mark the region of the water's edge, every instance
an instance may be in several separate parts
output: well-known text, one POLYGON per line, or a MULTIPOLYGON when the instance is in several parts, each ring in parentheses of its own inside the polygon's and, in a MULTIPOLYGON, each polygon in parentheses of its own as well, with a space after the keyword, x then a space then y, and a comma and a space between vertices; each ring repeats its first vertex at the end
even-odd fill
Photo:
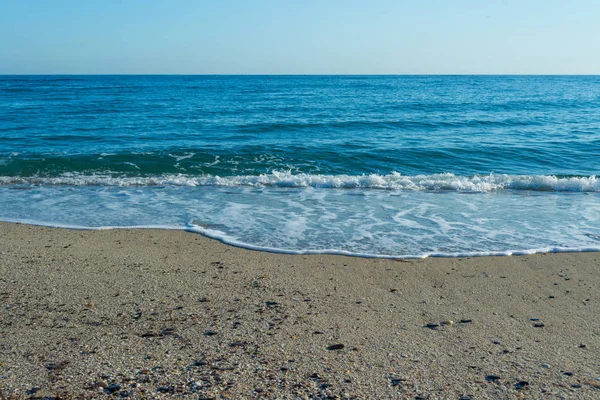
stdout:
POLYGON ((20 224, 58 229, 81 230, 169 230, 182 231, 199 234, 206 238, 214 240, 230 246, 246 250, 278 254, 295 255, 333 255, 373 259, 418 260, 429 258, 456 258, 479 257, 494 257, 523 256, 536 254, 567 253, 600 252, 600 246, 596 247, 566 248, 562 247, 550 247, 534 249, 462 253, 431 253, 415 255, 381 255, 362 253, 356 253, 340 250, 290 250, 265 247, 244 243, 221 232, 189 224, 181 227, 157 225, 139 226, 113 226, 93 227, 59 224, 51 224, 28 220, 13 220, 0 218, 0 223, 20 224))

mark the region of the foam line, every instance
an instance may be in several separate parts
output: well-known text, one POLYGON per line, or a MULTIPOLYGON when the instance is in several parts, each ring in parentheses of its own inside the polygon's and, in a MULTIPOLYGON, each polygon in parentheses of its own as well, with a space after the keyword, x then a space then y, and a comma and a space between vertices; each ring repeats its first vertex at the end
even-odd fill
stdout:
POLYGON ((176 174, 145 177, 127 177, 104 174, 87 175, 74 173, 68 173, 55 177, 22 177, 0 176, 0 185, 85 186, 116 186, 120 187, 137 186, 212 186, 237 187, 241 186, 258 187, 352 189, 357 188, 387 190, 429 191, 486 192, 504 190, 515 190, 561 192, 600 192, 600 181, 596 176, 582 177, 559 177, 551 175, 512 175, 500 174, 478 175, 467 177, 447 173, 427 175, 404 176, 396 172, 385 175, 374 174, 368 175, 340 175, 296 174, 275 171, 270 174, 222 177, 209 175, 199 176, 176 174))
POLYGON ((322 250, 294 250, 257 246, 243 242, 220 231, 201 227, 191 224, 183 226, 161 225, 133 226, 112 226, 92 227, 77 225, 53 224, 30 220, 0 219, 0 221, 14 223, 22 223, 35 226, 41 226, 57 228, 83 230, 141 229, 155 229, 180 230, 199 234, 232 246, 257 251, 262 251, 272 253, 295 255, 338 255, 365 258, 390 259, 424 259, 429 257, 442 258, 460 258, 490 256, 517 256, 547 253, 567 253, 590 252, 600 252, 600 246, 596 247, 568 248, 564 247, 549 247, 533 249, 499 251, 479 252, 445 253, 428 253, 409 255, 402 254, 394 255, 381 255, 366 253, 357 253, 341 250, 332 249, 322 250))

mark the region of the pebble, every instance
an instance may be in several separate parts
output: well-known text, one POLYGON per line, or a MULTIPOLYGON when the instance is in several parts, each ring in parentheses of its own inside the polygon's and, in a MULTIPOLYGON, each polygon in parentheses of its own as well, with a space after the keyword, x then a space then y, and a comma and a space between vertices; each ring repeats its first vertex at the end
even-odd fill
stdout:
POLYGON ((345 345, 343 344, 335 344, 327 347, 326 349, 331 351, 332 350, 339 350, 344 349, 345 345))
POLYGON ((525 381, 520 381, 515 384, 515 388, 520 390, 526 388, 528 385, 529 387, 529 382, 525 381))
POLYGON ((569 376, 573 376, 574 374, 574 372, 568 371, 567 371, 563 373, 565 374, 563 375, 569 376))
POLYGON ((550 368, 550 365, 548 364, 542 364, 542 367, 545 368, 550 368))
POLYGON ((533 326, 537 328, 540 328, 545 326, 545 324, 541 323, 535 323, 533 326))
POLYGON ((118 384, 112 384, 110 385, 104 389, 104 392, 108 394, 110 394, 115 393, 115 392, 120 390, 121 388, 122 387, 118 384))
POLYGON ((431 329, 435 329, 440 326, 439 325, 439 324, 432 322, 431 322, 427 324, 426 323, 425 327, 431 329))
POLYGON ((501 377, 497 375, 487 375, 485 378, 486 381, 491 382, 495 382, 501 379, 501 377))
POLYGON ((25 392, 29 395, 33 395, 38 391, 41 389, 38 387, 33 387, 25 392))
POLYGON ((473 322, 472 321, 471 319, 461 319, 459 322, 464 324, 469 323, 473 322))

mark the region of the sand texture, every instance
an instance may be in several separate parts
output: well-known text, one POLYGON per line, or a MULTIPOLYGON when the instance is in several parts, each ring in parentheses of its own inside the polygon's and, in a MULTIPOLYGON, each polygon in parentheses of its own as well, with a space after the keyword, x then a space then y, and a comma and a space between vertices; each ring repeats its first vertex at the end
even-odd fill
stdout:
POLYGON ((236 249, 196 234, 178 231, 146 230, 79 231, 0 223, 0 389, 5 399, 38 398, 70 399, 75 398, 311 399, 315 398, 396 399, 600 399, 600 253, 581 253, 409 261, 368 259, 337 256, 293 256, 236 249))

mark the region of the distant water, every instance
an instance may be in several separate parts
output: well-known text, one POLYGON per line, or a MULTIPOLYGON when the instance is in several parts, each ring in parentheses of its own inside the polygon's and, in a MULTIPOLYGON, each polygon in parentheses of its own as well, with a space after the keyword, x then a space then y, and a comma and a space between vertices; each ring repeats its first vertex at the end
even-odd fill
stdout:
POLYGON ((600 250, 600 133, 600 77, 523 76, 0 76, 0 220, 85 228, 128 227, 160 227, 191 230, 243 247, 295 253, 333 253, 389 257, 518 254, 535 252, 600 250))

